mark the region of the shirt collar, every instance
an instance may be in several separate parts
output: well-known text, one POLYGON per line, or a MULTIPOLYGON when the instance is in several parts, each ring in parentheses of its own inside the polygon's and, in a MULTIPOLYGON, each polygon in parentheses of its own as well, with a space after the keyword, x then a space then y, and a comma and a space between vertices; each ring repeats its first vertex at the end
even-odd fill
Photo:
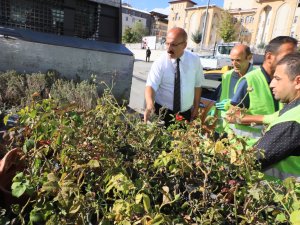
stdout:
POLYGON ((264 66, 261 66, 261 70, 265 77, 268 84, 270 84, 271 80, 270 76, 263 67, 264 66))
POLYGON ((281 111, 280 109, 279 115, 281 115, 287 111, 290 110, 295 107, 299 105, 300 103, 300 98, 299 98, 295 100, 290 103, 284 105, 284 107, 281 111))
MULTIPOLYGON (((185 58, 185 54, 186 52, 184 49, 184 52, 182 56, 180 57, 180 61, 183 62, 185 58)), ((172 57, 171 62, 174 64, 176 64, 176 59, 173 59, 172 57)))

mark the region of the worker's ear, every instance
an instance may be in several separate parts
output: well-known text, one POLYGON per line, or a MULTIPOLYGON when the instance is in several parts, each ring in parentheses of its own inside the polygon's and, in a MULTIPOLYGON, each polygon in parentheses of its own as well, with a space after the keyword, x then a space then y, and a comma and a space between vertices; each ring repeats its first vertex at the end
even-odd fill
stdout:
POLYGON ((272 63, 273 62, 273 58, 275 57, 271 52, 267 52, 266 54, 265 52, 265 61, 269 63, 272 63))
POLYGON ((297 86, 295 86, 297 90, 300 90, 300 74, 296 76, 294 80, 294 81, 296 85, 297 86))
POLYGON ((247 56, 247 60, 251 61, 251 60, 253 56, 254 55, 250 54, 247 56))
POLYGON ((187 46, 187 41, 185 41, 184 46, 185 49, 187 46))

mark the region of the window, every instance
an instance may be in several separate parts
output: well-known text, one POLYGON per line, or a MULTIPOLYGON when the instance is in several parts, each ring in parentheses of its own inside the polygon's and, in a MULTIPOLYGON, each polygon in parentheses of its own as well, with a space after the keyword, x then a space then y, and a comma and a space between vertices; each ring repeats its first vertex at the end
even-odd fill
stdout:
POLYGON ((300 0, 298 0, 298 7, 300 7, 300 0))
POLYGON ((53 34, 73 36, 91 40, 101 40, 110 42, 119 43, 120 35, 119 31, 120 27, 119 19, 120 8, 98 3, 84 0, 70 0, 66 1, 58 0, 0 0, 0 26, 15 28, 15 27, 53 34))
POLYGON ((246 24, 249 23, 249 16, 245 17, 245 22, 246 24))
POLYGON ((178 20, 178 13, 176 13, 175 16, 175 20, 178 20))
POLYGON ((125 20, 128 21, 128 17, 127 15, 125 20))
POLYGON ((294 22, 292 23, 297 23, 298 17, 299 16, 295 16, 294 18, 294 22))
POLYGON ((292 31, 290 35, 292 37, 294 37, 294 32, 292 31))
POLYGON ((132 18, 132 23, 136 22, 135 21, 135 18, 132 18))

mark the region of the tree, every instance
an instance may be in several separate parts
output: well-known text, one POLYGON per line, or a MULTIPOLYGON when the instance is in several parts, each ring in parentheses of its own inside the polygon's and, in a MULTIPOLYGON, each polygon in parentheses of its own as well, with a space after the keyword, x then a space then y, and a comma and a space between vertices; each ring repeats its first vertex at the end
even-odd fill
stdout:
POLYGON ((236 40, 236 24, 234 19, 228 11, 224 11, 221 16, 221 20, 220 24, 218 28, 218 32, 219 36, 223 39, 224 42, 231 42, 235 40, 236 40))
POLYGON ((196 43, 197 44, 199 44, 201 42, 202 38, 202 34, 199 29, 197 30, 193 33, 192 33, 191 37, 192 41, 196 43))
POLYGON ((132 32, 132 28, 128 27, 125 29, 123 36, 122 37, 123 44, 124 43, 134 43, 136 42, 133 31, 132 32))
POLYGON ((141 22, 136 22, 131 29, 130 27, 129 27, 125 29, 124 34, 122 37, 123 43, 137 43, 142 41, 142 37, 148 34, 147 30, 141 22))
POLYGON ((135 37, 137 40, 137 42, 141 42, 142 41, 142 37, 148 35, 148 33, 149 33, 145 27, 142 23, 138 21, 139 22, 137 22, 133 25, 132 29, 135 35, 135 37))

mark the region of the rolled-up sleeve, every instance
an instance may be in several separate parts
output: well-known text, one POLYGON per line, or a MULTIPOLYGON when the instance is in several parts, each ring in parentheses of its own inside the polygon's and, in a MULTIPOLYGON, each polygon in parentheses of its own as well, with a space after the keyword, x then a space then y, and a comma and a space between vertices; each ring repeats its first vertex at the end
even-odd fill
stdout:
POLYGON ((162 79, 162 73, 161 66, 157 61, 152 64, 152 65, 149 73, 147 79, 146 86, 151 86, 155 92, 157 91, 162 79))

